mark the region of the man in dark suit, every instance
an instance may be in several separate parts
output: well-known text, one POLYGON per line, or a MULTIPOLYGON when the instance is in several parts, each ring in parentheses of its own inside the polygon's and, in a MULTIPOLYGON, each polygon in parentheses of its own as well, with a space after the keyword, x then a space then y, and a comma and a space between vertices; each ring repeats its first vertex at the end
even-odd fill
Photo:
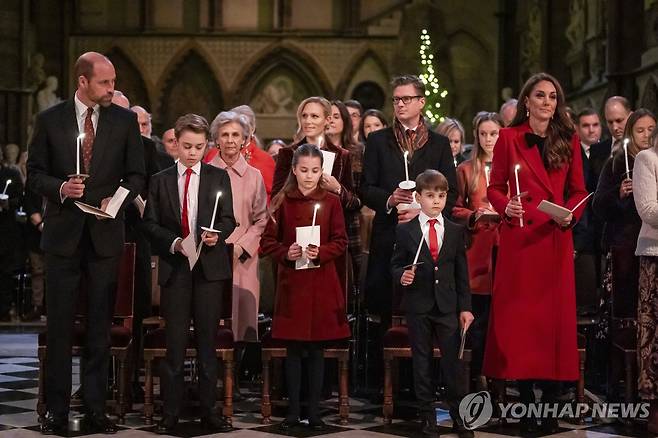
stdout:
POLYGON ((47 345, 45 395, 49 413, 40 426, 43 434, 66 434, 71 388, 71 357, 72 327, 81 275, 87 278, 87 320, 92 322, 86 328, 85 366, 81 378, 86 413, 83 424, 89 433, 114 433, 118 429, 105 414, 105 408, 109 355, 109 331, 117 282, 119 259, 124 245, 124 228, 123 211, 141 190, 144 183, 144 168, 143 149, 135 114, 111 103, 116 75, 112 63, 100 53, 89 52, 80 56, 75 65, 75 75, 78 85, 74 97, 37 115, 33 138, 29 147, 28 178, 31 189, 47 199, 41 245, 45 253, 47 297, 47 345), (83 213, 73 202, 77 200, 105 208, 120 184, 130 191, 115 219, 102 219, 83 213), (79 155, 76 159, 76 139, 79 133, 85 133, 79 155), (78 160, 81 173, 90 175, 87 179, 76 176, 78 160))
POLYGON ((402 305, 405 312, 412 352, 414 387, 423 421, 423 433, 437 437, 435 410, 435 387, 432 382, 432 365, 434 340, 437 339, 442 353, 441 362, 442 374, 448 390, 447 397, 454 430, 462 438, 473 437, 473 432, 465 428, 459 413, 459 404, 467 389, 458 386, 458 353, 460 345, 460 327, 466 332, 473 320, 464 234, 464 227, 450 222, 442 214, 446 202, 448 186, 446 178, 434 169, 427 169, 416 178, 417 199, 421 206, 421 213, 411 221, 397 225, 395 247, 391 263, 394 281, 403 287, 402 305), (417 266, 412 266, 419 247, 421 249, 417 266))
POLYGON ((448 138, 429 130, 421 113, 425 103, 425 85, 418 77, 409 75, 395 78, 392 82, 395 117, 394 126, 374 132, 368 136, 364 157, 360 192, 363 203, 376 212, 373 224, 366 280, 366 305, 371 313, 380 314, 384 331, 390 324, 392 308, 393 284, 390 268, 396 224, 409 221, 418 215, 419 209, 405 209, 413 200, 411 190, 401 190, 398 183, 405 180, 404 152, 409 151, 409 179, 413 180, 426 169, 433 168, 445 175, 450 186, 445 211, 449 215, 456 200, 456 173, 448 138))
POLYGON ((218 327, 223 293, 230 293, 232 273, 229 252, 224 240, 235 228, 230 180, 226 171, 201 162, 206 150, 210 127, 202 116, 187 114, 176 121, 175 134, 179 144, 179 160, 177 164, 156 175, 152 179, 145 214, 145 226, 155 252, 160 258, 158 282, 162 288, 162 315, 166 322, 167 351, 162 373, 163 417, 156 429, 157 434, 170 434, 175 427, 181 411, 184 385, 184 362, 189 332, 190 317, 193 316, 199 371, 200 414, 202 426, 210 432, 222 432, 232 429, 227 421, 217 415, 215 407, 217 376, 217 360, 215 352, 215 338, 218 327), (204 242, 197 263, 191 270, 181 241, 193 235, 194 248, 204 242), (218 190, 222 193, 216 216, 213 211, 218 190), (214 217, 214 228, 221 233, 202 231, 200 227, 210 227, 214 217))

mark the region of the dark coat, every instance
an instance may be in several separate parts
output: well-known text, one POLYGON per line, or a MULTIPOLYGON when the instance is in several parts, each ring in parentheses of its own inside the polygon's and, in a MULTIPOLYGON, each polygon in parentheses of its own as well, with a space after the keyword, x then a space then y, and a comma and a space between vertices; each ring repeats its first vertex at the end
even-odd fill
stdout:
MULTIPOLYGON (((373 222, 366 281, 366 301, 369 310, 374 313, 390 313, 392 302, 392 279, 390 265, 393 250, 397 217, 395 208, 387 213, 386 202, 401 181, 405 180, 404 162, 403 154, 398 145, 392 128, 387 128, 371 133, 368 137, 363 162, 363 168, 361 177, 360 196, 363 204, 376 211, 373 222)), ((447 138, 430 130, 427 143, 414 153, 409 164, 409 178, 413 180, 426 169, 435 169, 442 173, 447 179, 449 186, 448 196, 444 211, 448 218, 457 198, 456 172, 449 143, 447 138)))
MULTIPOLYGON (((197 208, 196 243, 201 242, 202 226, 210 226, 217 191, 222 191, 214 228, 221 231, 218 243, 213 248, 203 245, 198 263, 200 263, 207 281, 217 281, 231 278, 232 272, 228 249, 224 240, 232 233, 236 226, 234 215, 230 180, 227 171, 202 163, 199 184, 197 208)), ((171 254, 170 248, 175 239, 181 236, 181 210, 179 196, 177 167, 173 166, 152 177, 144 218, 144 228, 151 242, 153 252, 160 257, 158 284, 166 286, 173 270, 182 264, 188 264, 187 258, 179 253, 171 254)))
MULTIPOLYGON (((429 313, 435 304, 441 314, 458 314, 463 311, 471 311, 471 295, 469 287, 469 281, 464 238, 464 227, 454 223, 444 218, 444 236, 437 262, 433 260, 426 241, 422 246, 418 261, 424 263, 417 266, 414 281, 411 285, 403 287, 402 298, 402 309, 408 313, 429 313)), ((397 225, 396 232, 396 242, 391 264, 394 283, 399 284, 405 267, 413 262, 422 235, 419 221, 417 217, 409 222, 397 225)))
POLYGON ((98 220, 94 216, 82 212, 70 198, 61 203, 60 188, 76 170, 76 140, 78 133, 74 100, 70 99, 38 114, 31 143, 27 165, 30 188, 39 195, 47 198, 41 246, 45 252, 65 256, 73 255, 78 247, 84 228, 88 227, 94 249, 99 256, 116 256, 122 252, 124 240, 124 209, 142 190, 145 177, 144 152, 136 116, 134 112, 113 104, 107 107, 101 106, 93 148, 93 154, 89 172, 90 176, 85 182, 84 196, 79 201, 99 207, 102 199, 112 196, 120 185, 131 190, 115 219, 98 220))
POLYGON ((316 190, 306 197, 296 190, 286 195, 282 203, 269 221, 261 238, 261 249, 264 255, 270 255, 278 265, 278 280, 272 330, 273 337, 280 339, 309 341, 332 340, 350 337, 350 331, 347 321, 345 299, 335 266, 335 260, 344 254, 347 242, 343 213, 338 196, 321 189, 316 190), (296 241, 296 226, 311 226, 315 202, 320 204, 316 219, 316 225, 320 225, 319 268, 295 270, 295 263, 286 259, 289 247, 296 241))

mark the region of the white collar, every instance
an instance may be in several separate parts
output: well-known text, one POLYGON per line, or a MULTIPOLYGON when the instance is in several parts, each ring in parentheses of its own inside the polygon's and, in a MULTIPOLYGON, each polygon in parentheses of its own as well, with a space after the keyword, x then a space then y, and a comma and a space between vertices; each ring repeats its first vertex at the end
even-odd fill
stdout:
MULTIPOLYGON (((78 98, 77 91, 74 94, 74 99, 76 111, 76 114, 79 118, 85 116, 89 107, 85 104, 78 98)), ((98 113, 99 109, 99 104, 95 104, 92 108, 93 108, 94 113, 98 113)))
MULTIPOLYGON (((176 165, 178 174, 180 176, 184 175, 187 168, 187 167, 183 165, 180 161, 177 161, 176 165)), ((191 168, 195 174, 200 175, 201 163, 201 161, 199 161, 191 168)))
POLYGON ((407 126, 401 122, 400 122, 404 128, 406 134, 406 131, 410 130, 415 132, 417 130, 418 126, 418 124, 414 127, 412 128, 407 126))
POLYGON ((430 219, 436 219, 439 226, 443 227, 444 223, 442 214, 438 214, 440 215, 436 217, 430 217, 427 215, 421 210, 418 217, 421 227, 422 230, 424 230, 427 223, 430 219))

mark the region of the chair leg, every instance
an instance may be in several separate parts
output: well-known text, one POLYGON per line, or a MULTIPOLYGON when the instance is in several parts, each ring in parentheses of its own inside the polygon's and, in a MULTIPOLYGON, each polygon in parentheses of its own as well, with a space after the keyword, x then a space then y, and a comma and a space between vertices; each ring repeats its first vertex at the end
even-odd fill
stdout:
POLYGON ((144 408, 145 424, 150 426, 153 422, 153 381, 152 366, 153 358, 149 357, 144 357, 145 371, 144 408))
MULTIPOLYGON (((577 385, 577 403, 581 404, 585 403, 585 371, 586 353, 584 352, 579 355, 579 379, 577 385)), ((582 414, 578 417, 578 424, 584 424, 584 420, 582 414)))
POLYGON ((126 373, 126 356, 122 356, 119 358, 118 383, 118 398, 117 402, 118 414, 118 420, 119 424, 125 424, 125 414, 127 410, 126 403, 126 382, 127 378, 126 373))
POLYGON ((635 377, 635 352, 630 353, 625 353, 624 361, 626 378, 625 379, 625 399, 626 403, 632 403, 634 399, 635 388, 637 383, 635 377))
POLYGON ((39 348, 38 351, 39 368, 38 377, 38 392, 37 411, 39 418, 39 422, 42 422, 46 414, 45 395, 45 354, 46 356, 45 348, 43 349, 39 348))
POLYGON ((348 388, 349 366, 349 351, 345 356, 339 359, 339 409, 340 425, 348 425, 349 409, 349 397, 348 388))
POLYGON ((230 423, 232 422, 233 408, 233 402, 232 398, 233 390, 233 380, 234 364, 232 354, 231 357, 224 360, 224 399, 223 414, 230 423))
POLYGON ((261 404, 262 424, 271 424, 271 414, 272 406, 271 408, 270 389, 270 359, 269 355, 262 354, 262 395, 261 404))
POLYGON ((393 397, 392 374, 392 362, 395 360, 385 355, 384 358, 384 392, 383 415, 385 424, 391 424, 392 420, 393 410, 393 397))

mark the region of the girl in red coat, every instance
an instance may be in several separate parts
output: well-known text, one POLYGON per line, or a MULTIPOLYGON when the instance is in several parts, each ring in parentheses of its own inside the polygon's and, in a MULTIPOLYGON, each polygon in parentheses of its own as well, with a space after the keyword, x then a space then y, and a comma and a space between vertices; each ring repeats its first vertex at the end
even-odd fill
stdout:
MULTIPOLYGON (((584 184, 579 138, 574 134, 574 127, 566 111, 564 94, 556 78, 540 72, 528 79, 519 96, 516 116, 510 127, 501 129, 496 145, 487 197, 502 218, 489 325, 483 368, 484 374, 493 378, 518 380, 521 398, 524 403, 534 402, 533 384, 541 380, 543 402, 554 403, 558 388, 557 381, 575 381, 579 376, 576 330, 575 286, 571 227, 584 209, 584 204, 563 220, 554 219, 536 208, 544 199, 572 210, 586 195, 584 184), (522 199, 511 197, 521 191, 522 199)), ((534 432, 538 426, 536 418, 523 418, 521 423, 522 433, 534 432)), ((542 419, 542 428, 547 433, 556 433, 557 418, 542 419)))
POLYGON ((323 342, 347 338, 350 334, 345 308, 345 300, 334 263, 335 259, 344 253, 347 243, 343 213, 339 197, 321 188, 319 182, 322 175, 323 154, 315 145, 303 144, 296 149, 292 158, 292 172, 281 191, 273 198, 270 206, 271 216, 261 240, 261 248, 264 254, 271 255, 278 265, 278 281, 271 337, 287 341, 286 378, 289 401, 289 411, 280 427, 285 430, 299 424, 300 409, 301 364, 303 353, 307 352, 308 360, 309 392, 308 403, 309 425, 316 430, 321 430, 325 427, 319 415, 319 403, 324 371, 323 342), (316 203, 320 206, 316 216, 316 223, 320 228, 320 245, 303 248, 296 241, 296 227, 311 226, 316 203), (304 251, 315 266, 309 269, 295 269, 295 261, 301 258, 304 251))
MULTIPOLYGON (((469 230, 470 243, 467 252, 470 288, 472 293, 472 306, 475 320, 469 331, 473 350, 471 365, 473 375, 478 376, 481 372, 493 281, 493 253, 498 244, 498 229, 501 217, 492 215, 493 208, 487 198, 487 186, 490 178, 491 162, 493 157, 494 147, 503 124, 501 117, 496 112, 479 112, 473 120, 474 140, 471 158, 461 163, 457 169, 457 181, 458 199, 452 211, 453 218, 469 230)), ((478 385, 486 389, 486 380, 478 377, 478 385)))

